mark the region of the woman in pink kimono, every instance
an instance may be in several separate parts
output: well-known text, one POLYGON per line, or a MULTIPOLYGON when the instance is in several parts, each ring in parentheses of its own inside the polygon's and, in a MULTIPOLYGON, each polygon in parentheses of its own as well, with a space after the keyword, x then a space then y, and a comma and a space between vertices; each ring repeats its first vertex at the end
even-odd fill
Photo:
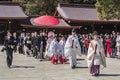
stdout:
POLYGON ((106 48, 107 56, 111 57, 112 53, 111 46, 110 48, 111 40, 110 36, 109 35, 106 41, 106 48))
POLYGON ((88 48, 87 61, 88 66, 90 69, 90 73, 95 76, 98 76, 100 72, 100 65, 104 65, 102 66, 106 67, 106 62, 104 50, 102 42, 98 39, 98 36, 96 31, 94 32, 93 33, 93 39, 90 43, 88 48))

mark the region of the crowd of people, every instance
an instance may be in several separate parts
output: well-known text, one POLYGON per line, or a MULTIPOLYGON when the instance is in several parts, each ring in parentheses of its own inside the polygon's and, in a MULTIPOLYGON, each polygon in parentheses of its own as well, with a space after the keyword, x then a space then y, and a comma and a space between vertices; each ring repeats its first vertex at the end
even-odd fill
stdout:
MULTIPOLYGON (((120 43, 119 39, 120 41, 120 36, 119 38, 120 34, 119 32, 112 31, 112 33, 110 34, 102 34, 98 35, 98 37, 101 41, 103 45, 105 52, 106 57, 116 58, 120 58, 119 54, 120 48, 119 50, 120 43)), ((90 41, 94 38, 91 36, 94 36, 90 33, 88 34, 84 35, 86 34, 79 34, 78 37, 79 35, 79 40, 81 45, 82 51, 83 54, 87 54, 88 50, 88 48, 90 41)))
POLYGON ((45 59, 52 60, 50 61, 54 64, 57 64, 58 62, 58 61, 62 64, 66 63, 68 58, 70 63, 70 67, 73 69, 75 68, 77 64, 76 59, 76 55, 77 53, 80 57, 82 55, 80 54, 87 55, 88 68, 90 65, 90 70, 91 74, 96 75, 100 74, 99 73, 99 69, 101 63, 103 66, 106 66, 106 62, 104 57, 117 58, 119 59, 120 57, 120 33, 118 32, 112 31, 112 33, 110 34, 99 34, 98 36, 97 32, 93 32, 93 34, 89 33, 90 34, 76 34, 76 30, 74 28, 71 35, 64 35, 60 34, 56 35, 55 33, 51 31, 47 34, 43 31, 38 32, 40 33, 35 32, 29 33, 22 33, 18 36, 15 31, 13 34, 13 36, 8 30, 7 35, 5 38, 5 42, 4 45, 5 47, 1 51, 6 50, 7 56, 7 64, 9 68, 12 64, 13 52, 29 56, 32 56, 40 61, 47 60, 45 59), (98 60, 98 56, 96 53, 99 52, 98 54, 100 53, 99 57, 101 57, 102 63, 98 62, 99 61, 95 62, 96 59, 91 57, 94 53, 97 58, 98 60), (95 64, 93 67, 93 59, 96 65, 97 63, 96 67, 95 64))

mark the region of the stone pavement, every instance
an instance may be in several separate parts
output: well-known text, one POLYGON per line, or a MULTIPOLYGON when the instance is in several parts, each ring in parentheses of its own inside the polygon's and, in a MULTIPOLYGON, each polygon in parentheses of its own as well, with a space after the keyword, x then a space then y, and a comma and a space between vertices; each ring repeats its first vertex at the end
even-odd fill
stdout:
POLYGON ((78 64, 76 69, 71 69, 68 63, 66 64, 62 64, 52 65, 50 61, 46 61, 40 62, 32 57, 27 57, 26 55, 18 54, 19 53, 14 53, 14 56, 13 65, 11 69, 8 68, 6 64, 6 57, 5 52, 0 52, 0 80, 120 80, 120 60, 111 58, 107 58, 107 68, 101 70, 101 75, 98 77, 91 76, 89 73, 89 68, 88 70, 85 58, 87 57, 83 56, 80 58, 78 58, 78 64))

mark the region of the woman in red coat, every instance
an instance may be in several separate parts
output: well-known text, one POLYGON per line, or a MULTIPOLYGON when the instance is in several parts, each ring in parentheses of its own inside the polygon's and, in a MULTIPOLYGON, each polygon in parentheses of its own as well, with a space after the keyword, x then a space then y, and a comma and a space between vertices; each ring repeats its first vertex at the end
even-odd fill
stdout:
POLYGON ((111 57, 112 53, 111 47, 110 46, 111 42, 111 38, 108 34, 106 41, 106 46, 107 56, 111 57))

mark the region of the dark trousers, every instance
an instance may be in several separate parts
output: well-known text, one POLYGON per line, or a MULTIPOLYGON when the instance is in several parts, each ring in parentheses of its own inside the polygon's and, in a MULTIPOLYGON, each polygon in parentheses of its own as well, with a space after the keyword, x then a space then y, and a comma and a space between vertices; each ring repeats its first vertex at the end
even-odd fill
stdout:
POLYGON ((19 48, 19 53, 21 54, 25 54, 24 49, 24 45, 20 45, 19 48))
POLYGON ((116 55, 116 49, 114 48, 112 48, 112 57, 115 57, 116 55))
POLYGON ((38 54, 38 49, 35 47, 33 47, 33 57, 37 58, 38 54))
POLYGON ((15 53, 17 50, 17 44, 15 44, 13 49, 15 53))
POLYGON ((43 45, 42 43, 39 47, 39 51, 38 58, 40 59, 44 59, 43 49, 43 45))
POLYGON ((6 50, 7 60, 6 58, 7 63, 7 65, 9 68, 12 64, 13 56, 13 49, 8 47, 6 50))

